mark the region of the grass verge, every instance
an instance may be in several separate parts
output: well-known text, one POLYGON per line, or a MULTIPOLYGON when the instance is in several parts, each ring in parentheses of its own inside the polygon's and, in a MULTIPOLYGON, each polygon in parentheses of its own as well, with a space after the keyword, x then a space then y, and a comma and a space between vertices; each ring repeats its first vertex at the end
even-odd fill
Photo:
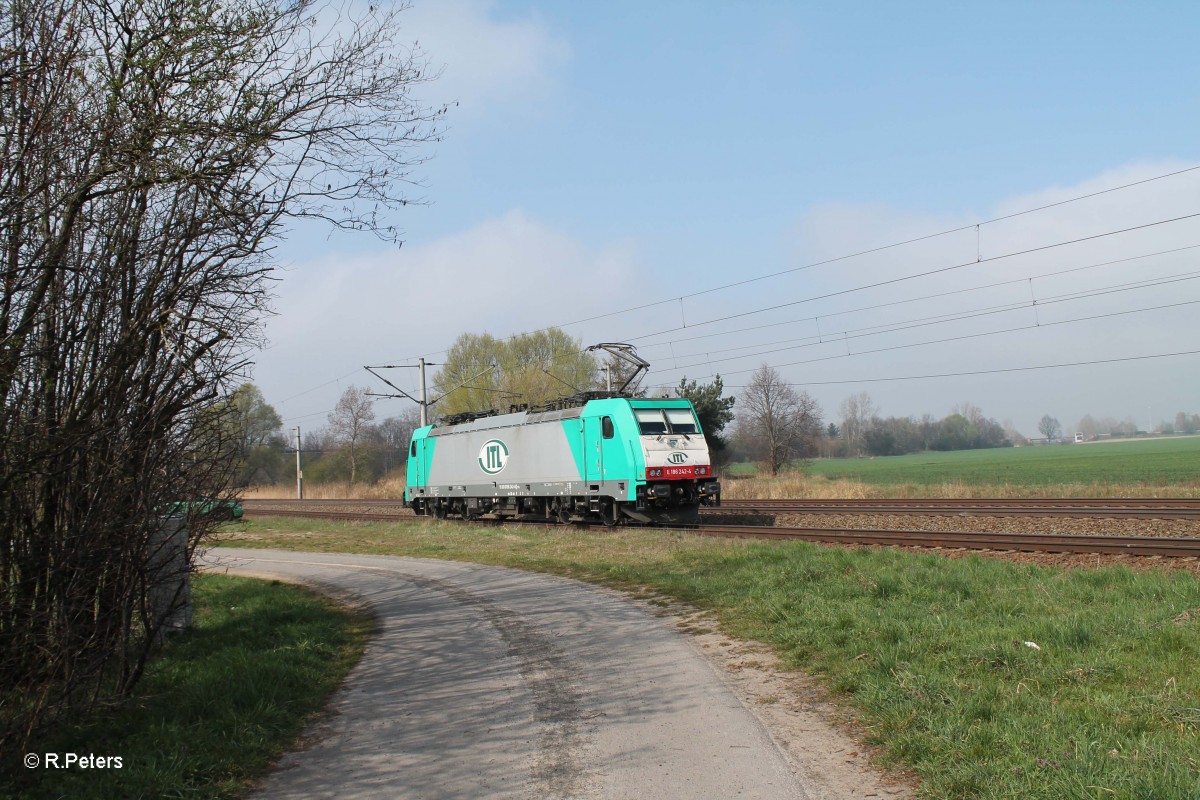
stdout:
POLYGON ((69 754, 121 757, 121 768, 27 769, 21 765, 22 754, 6 754, 0 767, 0 796, 31 798, 219 798, 243 796, 251 781, 262 774, 273 759, 292 746, 302 729, 361 656, 372 623, 366 614, 347 609, 301 587, 274 582, 203 574, 194 579, 195 628, 173 640, 150 665, 134 696, 119 708, 60 725, 37 740, 37 754, 57 753, 62 764, 69 754))
POLYGON ((225 537, 224 544, 315 551, 431 556, 549 571, 630 589, 649 589, 714 612, 729 635, 770 643, 789 665, 823 677, 832 694, 859 712, 869 743, 883 747, 884 762, 919 774, 922 795, 932 798, 1197 798, 1200 775, 1200 579, 1186 572, 1110 568, 1066 571, 971 556, 959 559, 889 550, 845 550, 804 543, 754 543, 632 530, 581 534, 570 529, 484 528, 422 522, 355 524, 266 519, 247 523, 225 537))

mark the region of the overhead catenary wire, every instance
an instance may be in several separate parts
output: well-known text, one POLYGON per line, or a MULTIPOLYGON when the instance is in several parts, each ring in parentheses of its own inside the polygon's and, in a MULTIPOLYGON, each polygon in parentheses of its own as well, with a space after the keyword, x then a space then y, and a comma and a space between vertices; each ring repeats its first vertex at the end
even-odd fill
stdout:
POLYGON ((318 390, 325 387, 341 381, 359 372, 358 368, 336 378, 331 379, 311 388, 292 395, 279 401, 281 404, 318 390))
MULTIPOLYGON (((972 223, 831 258, 686 294, 641 304, 546 327, 538 328, 499 339, 505 341, 521 336, 556 328, 565 328, 612 317, 736 287, 743 285, 892 249, 1003 221, 1115 192, 1121 191, 1200 170, 1200 165, 1185 168, 1042 205, 972 223)), ((408 361, 424 356, 440 355, 449 351, 445 349, 423 353, 395 360, 408 361)), ((970 263, 982 263, 991 259, 984 259, 970 263)), ((1120 232, 1139 229, 1135 227, 1120 232)), ((687 327, 697 327, 694 323, 687 327)))
POLYGON ((327 409, 327 410, 289 417, 282 420, 283 423, 293 422, 307 419, 319 416, 325 416, 333 413, 336 409, 327 409))
MULTIPOLYGON (((1046 296, 1039 300, 1022 301, 907 320, 835 331, 827 331, 823 334, 722 349, 713 349, 679 356, 679 358, 697 358, 704 356, 707 363, 753 358, 805 347, 859 338, 972 319, 1008 312, 1104 296, 1117 293, 1161 286, 1200 278, 1200 272, 1191 272, 1057 295, 1046 296), (710 358, 715 354, 775 346, 790 345, 785 347, 732 357, 717 359, 710 358), (790 344, 794 342, 806 342, 803 344, 790 344)), ((804 318, 788 324, 796 324, 817 319, 826 319, 832 315, 823 315, 819 317, 804 318)), ((686 369, 696 364, 675 368, 686 369)))
MULTIPOLYGON (((1200 211, 1186 215, 1092 235, 990 257, 977 261, 965 262, 831 292, 802 299, 737 313, 690 324, 689 329, 745 317, 802 304, 843 296, 870 289, 894 285, 903 282, 1030 254, 1158 226, 1200 217, 1200 211)), ((632 337, 628 341, 638 341, 643 339, 683 330, 681 326, 632 337)))
MULTIPOLYGON (((683 299, 694 297, 816 267, 936 238, 998 222, 1072 203, 1082 200, 1187 173, 1200 169, 1200 165, 1071 198, 1064 200, 981 221, 891 244, 804 265, 684 295, 683 299)), ((977 262, 983 262, 990 259, 982 259, 977 246, 977 262)))
POLYGON ((746 327, 708 333, 643 344, 644 348, 658 347, 692 341, 791 325, 803 322, 842 316, 934 299, 938 299, 1015 284, 1023 283, 1029 280, 1039 280, 1128 262, 1200 248, 1200 243, 1183 247, 1159 251, 1025 277, 903 299, 854 308, 827 312, 817 315, 746 327))
MULTIPOLYGON (((576 320, 553 327, 567 327, 607 318, 668 303, 679 302, 686 298, 695 297, 820 266, 892 249, 1011 219, 1103 195, 1128 189, 1200 170, 1200 165, 1196 165, 1054 202, 968 224, 859 251, 706 289, 649 303, 643 303, 634 306, 576 320)), ((1047 249, 1064 246, 1107 236, 1111 236, 1200 216, 1200 214, 1192 214, 1108 232, 1013 253, 981 259, 977 256, 977 260, 959 265, 954 265, 911 276, 907 276, 797 301, 706 321, 690 321, 686 327, 689 332, 699 327, 768 311, 779 308, 828 298, 948 271, 1047 249)), ((288 397, 283 402, 305 395, 345 379, 354 374, 356 370, 288 397)), ((624 336, 619 337, 627 341, 636 341, 682 330, 681 327, 633 337, 624 336)), ((671 340, 675 342, 708 337, 721 336, 756 328, 748 328, 732 331, 697 335, 689 338, 671 340)), ((330 412, 316 412, 289 418, 289 421, 309 418, 330 412)), ((1104 263, 1117 263, 1156 254, 1148 254, 1104 263)), ((820 314, 823 318, 853 311, 820 314)), ((525 334, 517 333, 500 340, 505 341, 525 334)), ((448 352, 449 348, 425 354, 431 355, 448 352)), ((1190 248, 1179 248, 1160 252, 1167 253, 1190 248)), ((665 342, 651 342, 643 346, 659 345, 665 342)), ((549 328, 538 328, 525 333, 547 330, 549 328)), ((396 360, 405 361, 420 357, 414 356, 396 360)), ((773 323, 762 328, 789 323, 773 323)), ((973 290, 968 289, 944 294, 950 294, 973 290)), ((893 303, 875 305, 879 308, 893 303)))
MULTIPOLYGON (((971 261, 933 269, 792 301, 690 324, 686 329, 693 329, 699 327, 840 296, 948 272, 1053 249, 1200 217, 1200 212, 1184 215, 1114 230, 989 257, 978 261, 971 261)), ((639 336, 625 337, 632 342, 685 329, 681 326, 639 336)), ((656 372, 684 370, 696 365, 679 366, 676 357, 672 354, 672 359, 676 366, 666 370, 656 370, 656 372)), ((1165 254, 1193 248, 1198 245, 1161 251, 1157 254, 1165 254)), ((1092 267, 1088 266, 1064 270, 1054 274, 1063 274, 1092 267)), ((1146 257, 1150 254, 1103 263, 1116 263, 1146 257)), ((1008 218, 1028 212, 1020 212, 1003 218, 1008 218)), ((649 345, 660 345, 665 342, 653 342, 649 345)), ((831 313, 818 316, 831 316, 831 313)), ((1027 280, 1023 277, 1018 282, 1027 280)), ((672 342, 664 343, 670 346, 672 342)))
MULTIPOLYGON (((817 381, 790 382, 786 385, 794 387, 889 382, 998 374, 1017 372, 1066 368, 1177 357, 1196 355, 1200 355, 1200 349, 1174 352, 1149 354, 1142 355, 1050 364, 955 372, 913 375, 817 381)), ((731 389, 746 389, 746 385, 733 385, 724 387, 731 389)))
MULTIPOLYGON (((1200 300, 1191 300, 1181 302, 1137 309, 1119 311, 1051 322, 1046 322, 944 338, 834 355, 775 365, 779 368, 797 366, 858 356, 968 340, 1003 334, 1082 322, 1153 311, 1158 311, 1199 304, 1200 300)), ((679 371, 708 362, 699 363, 679 368, 669 368, 654 371, 658 373, 679 371)), ((727 376, 752 372, 758 367, 725 372, 727 376)), ((650 388, 666 388, 667 384, 657 384, 650 388)), ((713 378, 713 374, 701 377, 713 378)))

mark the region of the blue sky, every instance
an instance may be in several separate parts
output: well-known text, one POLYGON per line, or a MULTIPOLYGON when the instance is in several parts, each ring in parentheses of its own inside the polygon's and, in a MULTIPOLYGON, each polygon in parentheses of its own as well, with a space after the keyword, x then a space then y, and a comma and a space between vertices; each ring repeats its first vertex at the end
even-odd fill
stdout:
MULTIPOLYGON (((1044 412, 1058 417, 1069 430, 1082 414, 1134 418, 1145 429, 1181 410, 1200 412, 1198 355, 1036 371, 894 382, 886 378, 1069 363, 1200 349, 1199 299, 1200 248, 1100 267, 1098 263, 1200 244, 1200 221, 1192 219, 1070 245, 1058 243, 1200 212, 1199 170, 971 230, 678 301, 682 296, 1200 165, 1200 60, 1194 49, 1200 6, 1193 3, 578 3, 415 0, 400 20, 443 77, 421 90, 430 101, 456 101, 445 137, 418 171, 427 205, 407 208, 397 221, 407 234, 399 252, 366 237, 300 227, 279 247, 283 278, 254 379, 291 425, 317 428, 348 384, 379 386, 357 367, 425 355, 434 360, 462 331, 507 335, 663 300, 662 305, 565 328, 584 342, 634 340, 663 384, 719 372, 736 387, 764 360, 817 397, 830 421, 846 395, 868 391, 884 415, 945 414, 965 400, 1030 435, 1044 412), (798 301, 976 259, 981 264, 808 303, 798 301), (1004 305, 1012 310, 913 328, 914 320, 949 314, 965 316, 1004 305), (749 314, 737 322, 698 324, 734 313, 749 314), (774 312, 748 313, 784 302, 798 304, 774 312), (904 305, 841 313, 903 299, 904 305), (645 338, 686 322, 691 329, 645 338), (1052 245, 1026 257, 1007 254, 1052 245)), ((403 401, 382 401, 380 417, 399 412, 403 401)))

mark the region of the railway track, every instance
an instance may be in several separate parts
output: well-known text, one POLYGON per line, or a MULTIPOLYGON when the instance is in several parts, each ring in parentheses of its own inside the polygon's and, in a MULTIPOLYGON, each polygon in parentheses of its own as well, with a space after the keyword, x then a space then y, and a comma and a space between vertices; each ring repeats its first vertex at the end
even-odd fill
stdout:
MULTIPOLYGON (((1082 534, 1046 534, 987 532, 962 532, 814 527, 786 527, 707 524, 684 529, 693 534, 721 537, 812 541, 825 543, 1027 552, 1149 556, 1176 558, 1200 558, 1200 539, 1138 536, 1097 536, 1082 534)), ((309 517, 349 521, 392 521, 412 514, 399 501, 245 501, 246 513, 276 516, 309 517)), ((740 501, 740 505, 724 507, 730 510, 761 511, 780 501, 740 501)), ((861 501, 845 501, 846 505, 816 506, 825 509, 836 507, 839 513, 848 513, 847 508, 862 508, 861 501)), ((871 511, 854 513, 893 513, 877 510, 882 506, 867 504, 871 511)), ((962 507, 936 501, 941 509, 962 507)), ((1113 507, 1095 509, 1102 516, 1113 507)), ((1122 501, 1156 503, 1163 501, 1122 501)), ((1157 506, 1142 506, 1157 511, 1157 506)))
MULTIPOLYGON (((865 514, 943 516, 1054 516, 1078 518, 1179 519, 1200 519, 1200 498, 1100 498, 1080 499, 1066 498, 1017 499, 1011 498, 977 499, 934 499, 905 500, 883 499, 860 500, 822 499, 725 499, 720 508, 703 508, 702 514, 731 512, 813 514, 865 514)), ((302 505, 307 508, 350 507, 395 508, 397 513, 408 513, 400 500, 247 500, 244 505, 249 510, 256 508, 283 508, 302 505)))
POLYGON ((699 535, 742 538, 788 539, 829 543, 1028 552, 1145 556, 1180 558, 1200 558, 1200 539, 1157 537, 1130 537, 1046 534, 947 532, 874 529, 811 528, 788 528, 757 526, 718 526, 704 525, 694 530, 699 535))
POLYGON ((854 500, 804 499, 765 500, 749 499, 723 500, 722 509, 762 513, 790 513, 918 515, 929 516, 949 515, 958 516, 1034 516, 1084 518, 1174 519, 1200 519, 1200 499, 1185 498, 1050 498, 1028 499, 1002 498, 980 499, 954 499, 933 498, 904 500, 886 499, 854 500))

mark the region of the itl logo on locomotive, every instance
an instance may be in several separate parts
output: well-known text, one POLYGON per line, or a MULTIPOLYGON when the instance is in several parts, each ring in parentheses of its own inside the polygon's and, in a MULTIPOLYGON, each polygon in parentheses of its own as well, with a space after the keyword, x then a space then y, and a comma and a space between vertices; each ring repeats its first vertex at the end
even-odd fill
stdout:
POLYGON ((482 470, 488 474, 493 475, 500 473, 506 465, 509 455, 509 450, 506 444, 499 440, 494 439, 486 442, 479 450, 478 462, 482 470))
POLYGON ((688 460, 688 455, 683 452, 672 452, 666 459, 670 464, 680 465, 686 463, 688 460))

